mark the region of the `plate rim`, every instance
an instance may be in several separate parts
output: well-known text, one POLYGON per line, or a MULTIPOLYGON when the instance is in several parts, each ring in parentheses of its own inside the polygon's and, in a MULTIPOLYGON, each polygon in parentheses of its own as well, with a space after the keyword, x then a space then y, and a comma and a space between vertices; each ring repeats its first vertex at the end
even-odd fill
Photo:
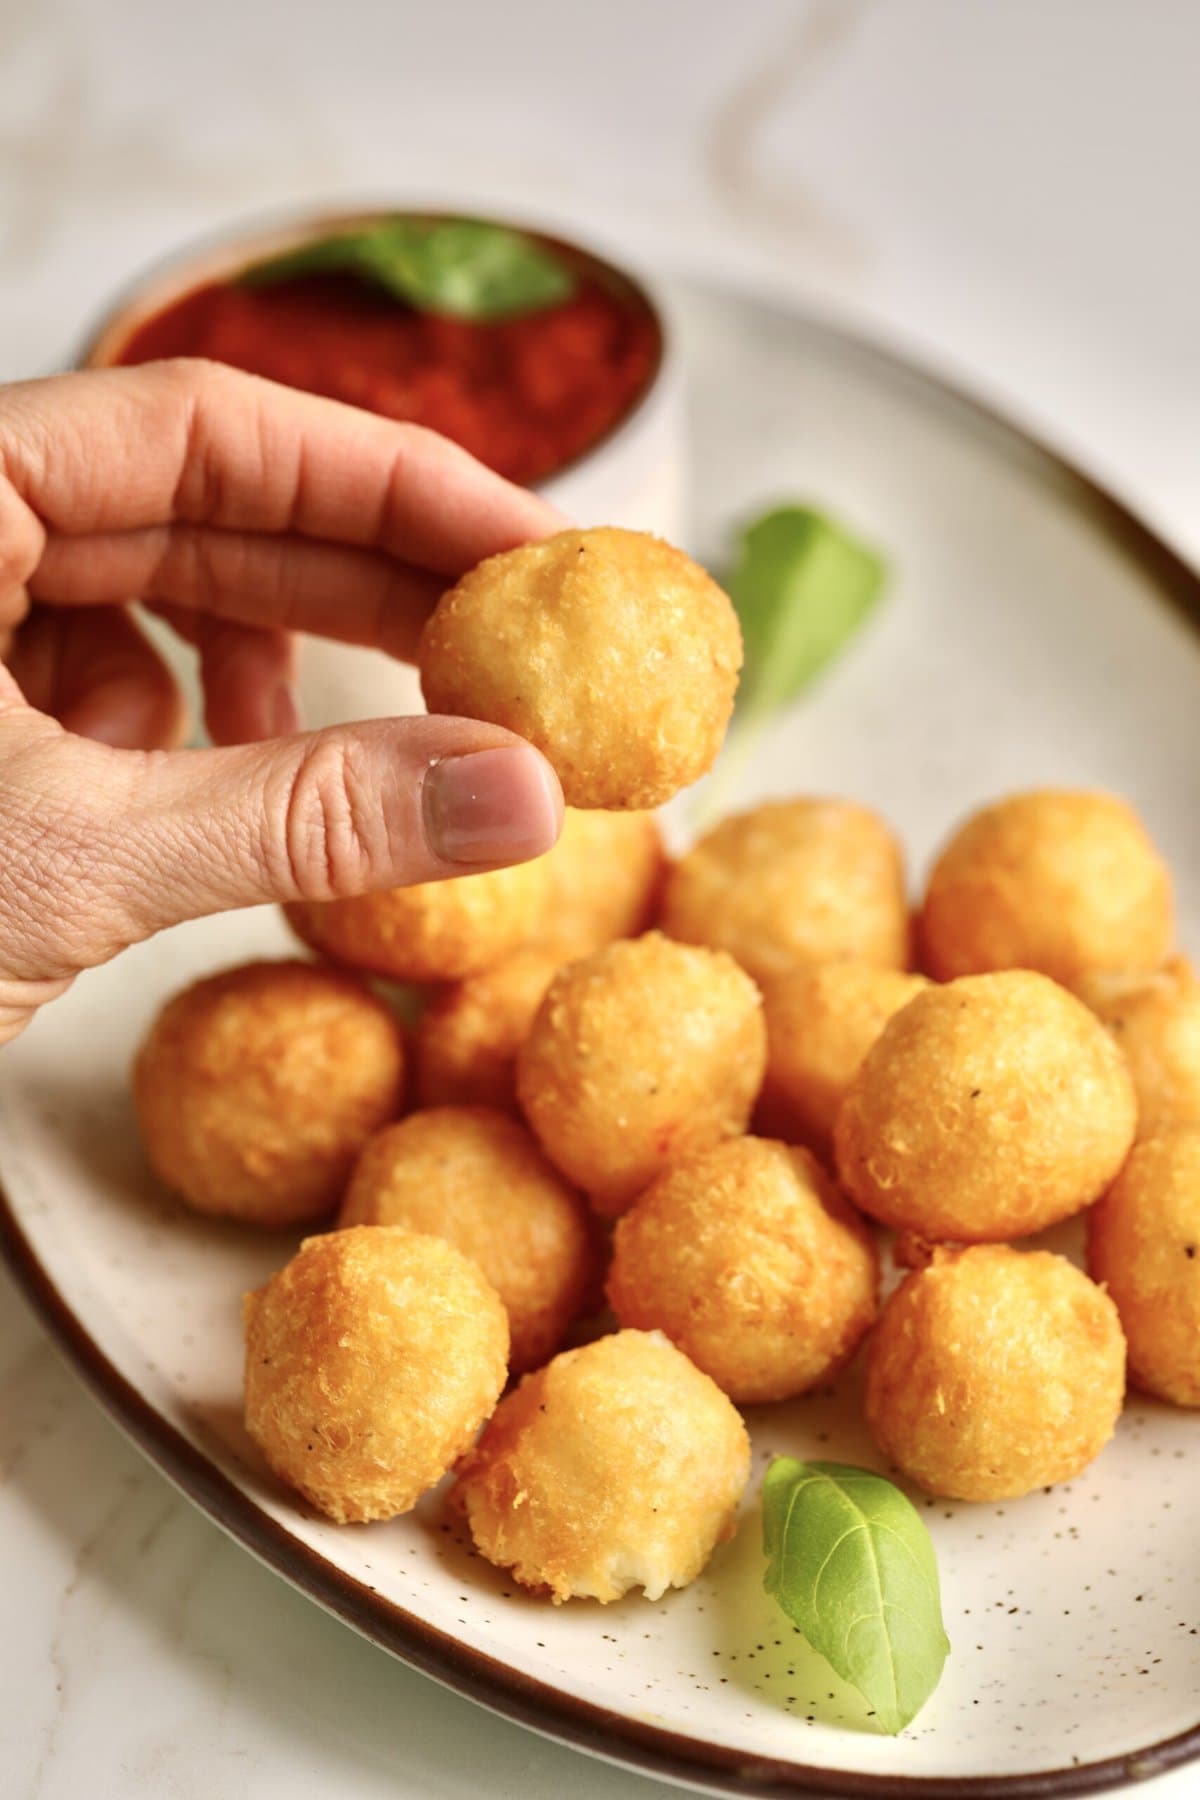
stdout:
MULTIPOLYGON (((562 1744, 633 1771, 712 1793, 766 1800, 789 1794, 816 1800, 1048 1800, 1110 1791, 1200 1759, 1200 1716, 1194 1725, 1136 1750, 1090 1762, 1005 1774, 949 1776, 873 1774, 744 1752, 615 1711, 553 1686, 426 1622, 363 1584, 292 1535, 159 1412, 114 1365, 63 1295, 26 1232, 4 1184, 0 1180, 0 1257, 50 1337, 98 1404, 153 1465, 226 1534, 328 1612, 398 1659, 474 1702, 562 1744)), ((686 284, 731 301, 768 307, 843 354, 872 365, 893 381, 919 382, 935 401, 999 438, 1009 457, 1039 467, 1067 489, 1200 634, 1200 572, 1117 493, 1005 411, 911 355, 854 326, 845 326, 776 294, 750 292, 740 282, 690 278, 686 284)))
POLYGON ((303 1594, 377 1646, 464 1697, 560 1743, 634 1771, 747 1800, 775 1800, 782 1795, 803 1795, 808 1800, 1046 1800, 1099 1793, 1156 1775, 1200 1757, 1200 1724, 1124 1755, 1049 1769, 988 1776, 915 1776, 872 1774, 745 1753, 598 1705, 551 1685, 430 1624, 350 1575, 289 1532, 160 1413, 114 1365, 61 1293, 25 1232, 4 1186, 0 1183, 0 1255, 28 1303, 93 1399, 153 1465, 227 1535, 303 1594))

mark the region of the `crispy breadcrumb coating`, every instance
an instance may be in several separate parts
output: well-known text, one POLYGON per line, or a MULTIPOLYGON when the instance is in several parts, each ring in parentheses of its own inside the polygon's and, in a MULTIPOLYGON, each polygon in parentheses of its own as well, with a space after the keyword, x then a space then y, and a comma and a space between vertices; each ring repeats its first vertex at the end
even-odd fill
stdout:
POLYGON ((508 1331, 504 1307, 476 1264, 444 1240, 394 1227, 357 1227, 307 1239, 288 1264, 245 1300, 245 1425, 276 1474, 339 1524, 388 1518, 407 1511, 458 1460, 496 1404, 507 1375, 508 1331))
POLYGON ((604 527, 568 531, 491 557, 469 572, 442 598, 424 630, 417 653, 423 693, 430 712, 462 715, 502 725, 534 743, 556 769, 569 806, 642 810, 660 805, 711 768, 729 723, 742 655, 741 633, 732 604, 714 581, 681 551, 643 532, 604 527))
POLYGON ((523 1110, 552 1161, 589 1195, 598 1212, 615 1218, 673 1160, 743 1132, 761 1083, 766 1050, 760 993, 730 957, 650 933, 638 939, 619 942, 565 968, 554 978, 517 1060, 517 1090, 523 1110))
POLYGON ((512 1372, 518 1373, 541 1364, 557 1349, 595 1284, 597 1247, 594 1228, 581 1198, 552 1167, 523 1123, 484 1106, 446 1106, 415 1113, 373 1137, 358 1161, 339 1218, 340 1225, 397 1225, 446 1239, 477 1263, 502 1300, 509 1318, 512 1372))
POLYGON ((886 1025, 853 1081, 837 1119, 835 1138, 839 1176, 850 1197, 873 1218, 932 1241, 985 1242, 1025 1236, 1068 1217, 1094 1201, 1116 1175, 1135 1137, 1136 1105, 1129 1070, 1112 1038, 1079 1000, 1044 976, 1017 970, 965 978, 921 991, 886 1025))
POLYGON ((697 1577, 719 1542, 733 1533, 736 1510, 750 1471, 750 1445, 736 1408, 716 1386, 661 1334, 626 1330, 561 1354, 507 1396, 461 1471, 454 1493, 480 1552, 528 1587, 548 1592, 556 1603, 577 1596, 612 1602, 639 1585, 651 1601, 697 1577))
POLYGON ((328 902, 296 902, 283 907, 289 923, 306 945, 337 962, 394 980, 423 982, 459 979, 488 967, 534 936, 543 924, 549 891, 545 858, 494 870, 328 902))
POLYGON ((1137 816, 1125 802, 1108 793, 1048 789, 1017 793, 970 816, 939 856, 930 877, 919 925, 923 965, 938 980, 999 969, 1022 968, 1040 971, 1069 986, 1088 970, 1148 970, 1160 965, 1172 946, 1173 912, 1171 876, 1137 816))
POLYGON ((1200 1125, 1200 981, 1187 959, 1176 955, 1161 970, 1147 974, 1119 974, 1094 971, 1077 982, 1074 990, 1111 1032, 1128 1062, 1138 1100, 1138 1138, 1153 1136, 1178 1126, 1200 1125))
POLYGON ((747 1136, 672 1166, 617 1223, 608 1286, 609 1300, 621 1325, 661 1330, 739 1404, 787 1399, 826 1379, 850 1358, 875 1316, 879 1264, 870 1233, 808 1151, 747 1136))
POLYGON ((891 1017, 928 984, 923 977, 854 960, 811 964, 763 983, 764 1010, 768 1039, 767 1070, 755 1120, 763 1133, 808 1146, 828 1163, 832 1161, 834 1127, 840 1106, 866 1055, 891 1017))
POLYGON ((1137 1144, 1114 1185, 1089 1214, 1088 1261, 1093 1278, 1105 1285, 1117 1307, 1128 1343, 1130 1379, 1141 1389, 1180 1406, 1200 1406, 1200 1128, 1175 1129, 1137 1144))
POLYGON ((404 1081, 404 1052, 400 1028, 384 1004, 346 974, 297 961, 252 963, 200 980, 166 1003, 139 1052, 133 1070, 134 1101, 147 1155, 158 1176, 195 1210, 259 1225, 287 1225, 315 1220, 337 1205, 355 1159, 371 1134, 400 1111, 404 1081))
POLYGON ((901 849, 886 824, 867 808, 842 800, 801 798, 763 803, 750 811, 724 819, 696 843, 670 872, 664 889, 662 928, 678 940, 721 948, 735 957, 756 980, 764 981, 804 964, 851 958, 901 970, 908 966, 910 929, 901 849))
POLYGON ((974 1501, 1011 1498, 1072 1478, 1097 1456, 1113 1434, 1124 1398, 1125 1344, 1116 1308, 1108 1296, 1062 1256, 989 1245, 957 1251, 937 1250, 928 1268, 908 1276, 888 1301, 869 1341, 865 1400, 867 1420, 880 1448, 905 1475, 936 1495, 974 1501))

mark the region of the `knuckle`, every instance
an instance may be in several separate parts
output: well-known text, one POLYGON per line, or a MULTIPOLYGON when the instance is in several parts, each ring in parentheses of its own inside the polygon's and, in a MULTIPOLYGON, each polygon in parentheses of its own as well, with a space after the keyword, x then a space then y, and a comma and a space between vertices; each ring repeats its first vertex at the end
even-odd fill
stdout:
POLYGON ((388 845, 382 805, 364 753, 352 739, 322 739, 306 751, 294 770, 270 835, 275 847, 272 862, 282 861, 300 899, 323 900, 349 897, 368 891, 386 871, 388 845))
POLYGON ((162 378, 180 389, 184 397, 194 400, 204 400, 222 393, 235 372, 227 365, 206 356, 176 356, 164 360, 160 367, 162 378))
POLYGON ((111 792, 115 785, 112 754, 97 746, 63 757, 61 733, 47 722, 20 717, 0 722, 0 758, 5 768, 4 801, 0 823, 9 853, 0 862, 0 920, 4 929, 0 950, 5 971, 26 977, 61 977, 103 959, 128 941, 121 881, 113 875, 113 858, 106 850, 101 820, 86 796, 95 791, 111 792))

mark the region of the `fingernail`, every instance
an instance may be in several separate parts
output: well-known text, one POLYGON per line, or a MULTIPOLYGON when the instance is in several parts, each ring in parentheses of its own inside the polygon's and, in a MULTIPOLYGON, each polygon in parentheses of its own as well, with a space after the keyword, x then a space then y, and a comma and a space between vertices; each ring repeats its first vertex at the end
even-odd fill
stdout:
POLYGON ((300 714, 296 692, 290 682, 280 681, 273 690, 267 710, 267 715, 270 722, 270 736, 290 736, 300 729, 300 714))
POLYGON ((556 841, 561 823, 562 802, 557 780, 543 757, 530 746, 511 746, 446 758, 431 765, 423 782, 423 807, 426 841, 437 856, 447 862, 476 865, 522 861, 545 853, 556 841))

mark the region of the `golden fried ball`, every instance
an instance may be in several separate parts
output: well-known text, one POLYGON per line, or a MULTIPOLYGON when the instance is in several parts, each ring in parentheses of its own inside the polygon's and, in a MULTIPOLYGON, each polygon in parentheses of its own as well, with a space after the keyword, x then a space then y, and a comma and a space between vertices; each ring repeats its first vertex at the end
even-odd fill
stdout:
POLYGON ((549 1592, 556 1603, 577 1596, 612 1602, 639 1585, 655 1601, 670 1587, 683 1587, 701 1572, 718 1542, 732 1535, 736 1510, 750 1471, 750 1446, 741 1418, 721 1390, 661 1334, 626 1330, 561 1354, 505 1398, 464 1466, 454 1492, 480 1553, 525 1586, 549 1592))
POLYGON ((1080 978, 1074 990, 1114 1035, 1130 1067, 1138 1102, 1138 1135, 1145 1138, 1179 1125, 1200 1125, 1200 982, 1187 958, 1176 956, 1157 972, 1146 974, 1119 974, 1095 972, 1080 978))
POLYGON ((651 1187, 617 1223, 607 1297, 621 1325, 661 1330, 735 1401, 747 1403, 785 1399, 813 1387, 848 1360, 875 1317, 878 1261, 870 1234, 807 1150, 747 1136, 676 1164, 651 1187))
POLYGON ((919 925, 924 968, 939 980, 1013 967, 1037 970, 1069 986, 1085 971, 1157 968, 1171 947, 1174 924, 1170 874, 1135 813, 1121 799, 1106 793, 1047 789, 1018 793, 972 815, 944 848, 930 876, 919 925))
POLYGON ((290 924, 305 943, 333 960, 385 977, 403 981, 455 980, 487 968, 533 936, 543 923, 549 888, 544 858, 500 869, 328 902, 296 902, 283 908, 290 924))
POLYGON ((421 1106, 484 1104, 515 1111, 515 1065, 517 1052, 523 1043, 550 982, 564 960, 561 954, 538 945, 520 948, 491 967, 443 989, 426 1008, 417 1024, 414 1041, 416 1091, 421 1106))
POLYGON ((769 802, 718 823, 671 871, 666 881, 662 912, 663 929, 679 940, 728 950, 756 980, 764 981, 806 963, 855 958, 885 967, 904 968, 908 963, 909 927, 901 851, 893 835, 874 813, 856 804, 838 800, 798 799, 769 802))
POLYGON ((744 1131, 761 1082, 766 1053, 761 998, 753 982, 723 953, 674 943, 657 932, 613 944, 561 970, 552 983, 517 1060, 517 1089, 521 1106, 552 1161, 590 1196, 598 1213, 616 1217, 670 1162, 744 1131))
POLYGON ((476 1264, 446 1241, 395 1227, 357 1227, 306 1240, 293 1258, 245 1302, 245 1424, 275 1473, 336 1522, 380 1520, 407 1511, 458 1459, 492 1411, 506 1381, 509 1338, 504 1307, 476 1264))
POLYGON ((422 690, 430 712, 462 715, 505 726, 534 743, 557 770, 567 804, 581 808, 654 808, 707 772, 715 759, 729 722, 742 656, 741 634, 732 604, 714 581, 682 552, 647 534, 607 527, 570 531, 491 557, 463 577, 441 600, 424 629, 418 650, 422 690))
POLYGON ((833 1131, 838 1109, 864 1058, 891 1017, 928 984, 923 977, 858 961, 851 960, 807 965, 763 984, 768 1047, 767 1068, 756 1116, 762 1132, 808 1146, 828 1162, 832 1159, 833 1131))
POLYGON ((297 961, 251 963, 199 981, 171 999, 159 1014, 133 1065, 133 1092, 138 1122, 148 1158, 157 1175, 190 1206, 201 1212, 259 1225, 286 1225, 315 1220, 337 1205, 355 1159, 370 1135, 399 1112, 403 1096, 404 1054, 400 1028, 385 1006, 350 976, 297 961))
POLYGON ((616 939, 637 935, 652 923, 660 895, 666 860, 662 834, 653 812, 611 812, 567 809, 559 841, 545 858, 550 878, 550 895, 545 925, 539 938, 562 950, 563 958, 582 956, 616 939))
POLYGON ((1145 1391, 1181 1406, 1200 1406, 1200 1129, 1194 1127, 1171 1130, 1136 1145, 1115 1184, 1089 1214, 1088 1259, 1092 1277, 1105 1285, 1117 1307, 1128 1343, 1130 1379, 1145 1391))
POLYGON ((935 1251, 930 1266, 907 1277, 886 1304, 868 1344, 865 1404, 868 1424, 881 1450, 906 1476, 938 1496, 973 1501, 1013 1498, 1073 1477, 1097 1456, 1112 1435, 1123 1403, 1126 1348, 1116 1307, 1106 1294, 1063 1257, 1044 1252, 1021 1253, 999 1245, 935 1251))
POLYGON ((1041 974, 1010 971, 961 979, 921 991, 887 1024, 848 1090, 834 1132, 841 1183, 863 1210, 882 1222, 932 1241, 986 1242, 1027 1235, 1067 1217, 1091 1203, 1115 1177, 1133 1141, 1137 1109, 1128 1068, 1112 1038, 1079 1000, 1041 974))
POLYGON ((557 1349, 593 1285, 596 1259, 592 1225, 582 1200, 552 1168, 523 1124, 484 1106, 447 1106, 416 1113, 379 1133, 363 1150, 338 1217, 340 1225, 397 1225, 443 1238, 475 1260, 498 1294, 508 1314, 511 1342, 510 1368, 517 1373, 539 1365, 557 1349))

